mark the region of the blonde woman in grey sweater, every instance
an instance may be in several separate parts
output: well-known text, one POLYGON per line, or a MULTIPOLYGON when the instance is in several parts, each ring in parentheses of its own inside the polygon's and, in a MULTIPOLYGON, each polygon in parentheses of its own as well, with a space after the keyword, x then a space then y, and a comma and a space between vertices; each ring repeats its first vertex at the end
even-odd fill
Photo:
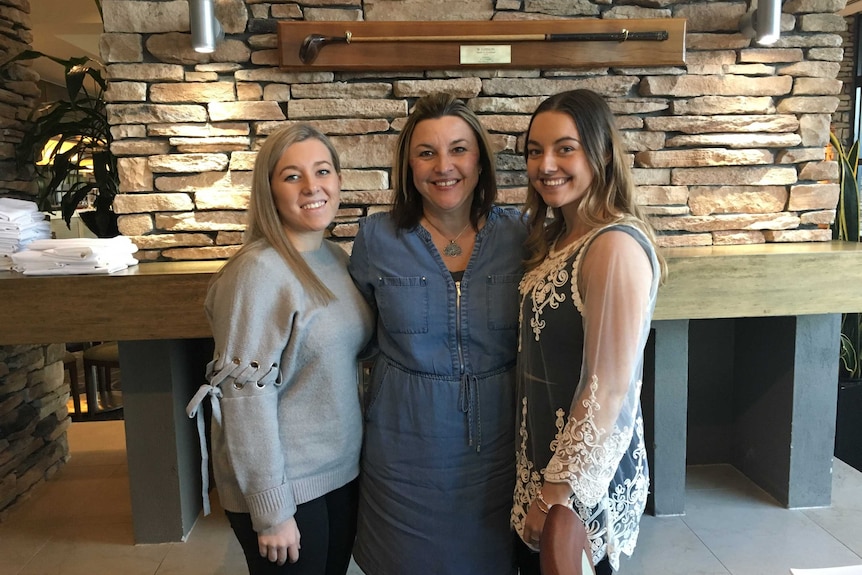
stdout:
POLYGON ((272 574, 344 575, 348 567, 356 521, 358 463, 362 432, 357 375, 357 356, 372 336, 373 315, 346 271, 347 254, 323 237, 338 211, 341 180, 339 158, 329 139, 312 127, 297 124, 270 135, 260 150, 255 164, 245 243, 214 278, 205 301, 214 338, 215 355, 207 370, 207 381, 189 405, 189 415, 199 417, 201 401, 210 395, 213 407, 212 430, 213 469, 220 502, 245 553, 251 575, 272 574))

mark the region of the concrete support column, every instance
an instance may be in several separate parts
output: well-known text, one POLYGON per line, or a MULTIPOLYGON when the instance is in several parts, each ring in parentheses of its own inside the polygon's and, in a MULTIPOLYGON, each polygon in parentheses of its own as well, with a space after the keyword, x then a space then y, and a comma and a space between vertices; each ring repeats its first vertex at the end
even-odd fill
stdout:
POLYGON ((185 406, 204 380, 205 365, 212 357, 213 345, 210 339, 175 339, 169 340, 125 341, 119 343, 123 393, 125 425, 134 535, 136 543, 182 542, 191 530, 202 508, 201 485, 201 456, 196 426, 186 415, 185 406))

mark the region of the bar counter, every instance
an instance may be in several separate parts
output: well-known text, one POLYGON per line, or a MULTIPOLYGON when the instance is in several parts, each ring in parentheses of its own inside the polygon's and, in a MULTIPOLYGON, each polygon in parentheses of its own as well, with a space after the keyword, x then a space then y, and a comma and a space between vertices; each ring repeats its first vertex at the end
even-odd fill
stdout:
MULTIPOLYGON (((0 301, 17 302, 6 310, 6 316, 0 324, 0 344, 43 343, 110 340, 139 340, 210 337, 210 330, 202 308, 209 280, 223 261, 144 263, 111 275, 65 276, 25 276, 12 272, 0 272, 0 301)), ((862 310, 862 243, 835 242, 674 248, 661 250, 668 262, 669 279, 661 288, 654 317, 658 320, 754 317, 834 313, 862 310)))
MULTIPOLYGON (((740 318, 740 347, 733 352, 735 389, 754 390, 751 402, 739 408, 740 459, 732 462, 789 508, 828 505, 831 497, 831 449, 834 431, 840 312, 862 311, 862 244, 841 242, 665 248, 670 278, 660 290, 644 374, 644 410, 653 476, 652 511, 658 515, 683 514, 686 452, 686 411, 689 376, 689 320, 740 318), (764 405, 757 390, 783 398, 764 405)), ((211 333, 202 307, 208 284, 223 262, 146 263, 109 275, 71 276, 26 276, 12 272, 0 272, 0 298, 7 303, 0 329, 0 345, 119 340, 134 529, 137 543, 180 541, 186 538, 200 510, 200 460, 194 423, 185 417, 184 406, 203 379, 203 367, 211 352, 211 333)))

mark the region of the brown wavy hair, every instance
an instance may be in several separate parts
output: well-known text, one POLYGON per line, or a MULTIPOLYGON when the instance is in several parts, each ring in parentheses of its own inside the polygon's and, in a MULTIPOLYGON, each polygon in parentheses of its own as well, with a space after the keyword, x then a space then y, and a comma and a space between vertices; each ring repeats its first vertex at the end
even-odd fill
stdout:
MULTIPOLYGON (((578 207, 577 217, 591 228, 598 228, 616 222, 624 222, 640 229, 656 248, 655 233, 637 205, 632 173, 613 114, 603 98, 592 90, 576 89, 551 96, 540 104, 532 116, 526 136, 528 142, 534 119, 541 113, 554 111, 568 115, 574 122, 592 174, 592 181, 578 207)), ((528 255, 525 265, 527 270, 535 268, 547 257, 552 242, 564 232, 565 226, 561 208, 552 208, 553 219, 549 218, 549 207, 529 181, 525 209, 527 215, 528 233, 526 244, 528 255)), ((666 264, 657 250, 662 276, 666 275, 666 264)), ((525 145, 525 160, 528 152, 525 145)))

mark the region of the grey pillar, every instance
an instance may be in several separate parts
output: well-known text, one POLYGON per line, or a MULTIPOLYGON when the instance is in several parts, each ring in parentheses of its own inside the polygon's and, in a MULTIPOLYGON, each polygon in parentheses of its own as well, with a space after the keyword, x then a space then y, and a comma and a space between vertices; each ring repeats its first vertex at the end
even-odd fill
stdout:
POLYGON ((656 516, 684 515, 688 385, 688 320, 653 321, 653 330, 645 354, 642 400, 648 457, 650 467, 651 493, 647 508, 656 516))
POLYGON ((185 414, 184 407, 204 379, 205 364, 212 356, 212 340, 148 340, 120 342, 119 346, 134 537, 136 543, 155 543, 183 541, 190 531, 201 509, 201 460, 196 426, 185 414))
POLYGON ((749 318, 737 320, 735 361, 733 457, 734 465, 784 505, 792 508, 830 505, 831 499, 831 475, 835 428, 840 317, 839 313, 773 318, 749 318))

